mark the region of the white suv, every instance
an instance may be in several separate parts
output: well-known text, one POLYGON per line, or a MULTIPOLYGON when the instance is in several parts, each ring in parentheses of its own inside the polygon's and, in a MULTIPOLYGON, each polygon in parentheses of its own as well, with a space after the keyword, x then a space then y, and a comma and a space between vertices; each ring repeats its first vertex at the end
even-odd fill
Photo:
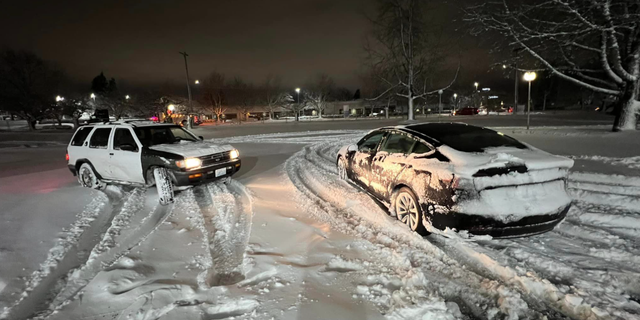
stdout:
POLYGON ((125 121, 94 124, 81 127, 77 130, 67 148, 68 167, 73 174, 78 176, 78 180, 82 186, 97 189, 103 189, 109 183, 139 186, 157 186, 160 204, 165 205, 173 202, 174 187, 185 187, 224 177, 229 177, 237 172, 241 166, 238 150, 229 145, 219 145, 208 142, 177 125, 171 124, 160 124, 149 121, 125 121))

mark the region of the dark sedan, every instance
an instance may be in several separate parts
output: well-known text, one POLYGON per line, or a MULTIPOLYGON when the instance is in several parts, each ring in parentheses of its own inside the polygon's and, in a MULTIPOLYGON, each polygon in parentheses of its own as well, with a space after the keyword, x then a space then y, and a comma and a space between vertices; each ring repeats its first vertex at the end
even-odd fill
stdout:
POLYGON ((415 231, 425 234, 432 228, 466 230, 474 234, 487 234, 497 237, 505 237, 538 234, 552 229, 565 217, 572 202, 566 192, 566 178, 574 160, 544 152, 493 130, 459 123, 427 123, 383 128, 370 132, 354 145, 344 146, 337 156, 338 172, 341 178, 351 180, 389 208, 390 213, 415 231))

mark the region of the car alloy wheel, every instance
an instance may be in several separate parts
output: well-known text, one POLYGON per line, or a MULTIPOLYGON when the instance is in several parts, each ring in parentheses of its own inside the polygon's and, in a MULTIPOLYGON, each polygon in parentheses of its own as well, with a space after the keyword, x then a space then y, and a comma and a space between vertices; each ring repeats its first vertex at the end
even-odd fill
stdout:
POLYGON ((404 188, 400 190, 395 198, 395 211, 398 219, 402 222, 408 225, 413 231, 417 231, 419 229, 421 221, 420 222, 421 216, 419 206, 415 198, 411 192, 408 189, 404 188))
POLYGON ((346 161, 345 162, 344 158, 340 157, 338 161, 338 174, 340 179, 343 180, 347 180, 347 176, 346 161))

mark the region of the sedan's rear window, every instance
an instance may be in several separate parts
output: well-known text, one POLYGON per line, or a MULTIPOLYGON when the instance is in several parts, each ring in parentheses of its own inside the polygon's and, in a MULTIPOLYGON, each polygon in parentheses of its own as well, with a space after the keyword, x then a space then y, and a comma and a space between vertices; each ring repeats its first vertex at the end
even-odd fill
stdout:
POLYGON ((424 124, 407 127, 413 130, 422 133, 440 142, 457 150, 465 152, 483 152, 486 148, 501 147, 512 147, 520 149, 527 149, 525 145, 514 139, 492 130, 479 127, 461 124, 437 124, 424 124))

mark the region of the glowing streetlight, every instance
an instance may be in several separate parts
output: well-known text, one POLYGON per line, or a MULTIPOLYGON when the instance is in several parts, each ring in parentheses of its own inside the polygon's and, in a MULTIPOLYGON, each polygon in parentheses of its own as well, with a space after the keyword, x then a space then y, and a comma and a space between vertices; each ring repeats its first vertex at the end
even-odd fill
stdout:
POLYGON ((300 93, 301 89, 300 88, 296 88, 295 90, 297 94, 298 97, 297 98, 298 105, 300 102, 300 93))
POLYGON ((474 83, 474 85, 477 92, 479 84, 480 83, 476 82, 474 83))
POLYGON ((95 102, 96 96, 94 93, 91 93, 90 96, 90 98, 94 100, 95 102))
POLYGON ((195 84, 199 84, 200 83, 199 80, 195 80, 195 84))
POLYGON ((502 69, 504 69, 508 68, 507 67, 504 63, 502 67, 504 68, 502 69))
POLYGON ((62 97, 58 95, 58 97, 57 95, 55 99, 57 103, 58 102, 64 101, 64 97, 62 97))
POLYGON ((129 94, 128 96, 127 94, 125 97, 126 100, 129 100, 130 98, 129 94))
POLYGON ((531 82, 535 80, 537 75, 535 72, 531 71, 532 72, 526 72, 524 75, 524 80, 528 82, 529 83, 528 90, 528 99, 527 118, 527 130, 529 130, 530 126, 530 120, 531 100, 531 82))
POLYGON ((173 112, 175 110, 175 106, 172 104, 171 103, 168 107, 168 110, 173 112))

